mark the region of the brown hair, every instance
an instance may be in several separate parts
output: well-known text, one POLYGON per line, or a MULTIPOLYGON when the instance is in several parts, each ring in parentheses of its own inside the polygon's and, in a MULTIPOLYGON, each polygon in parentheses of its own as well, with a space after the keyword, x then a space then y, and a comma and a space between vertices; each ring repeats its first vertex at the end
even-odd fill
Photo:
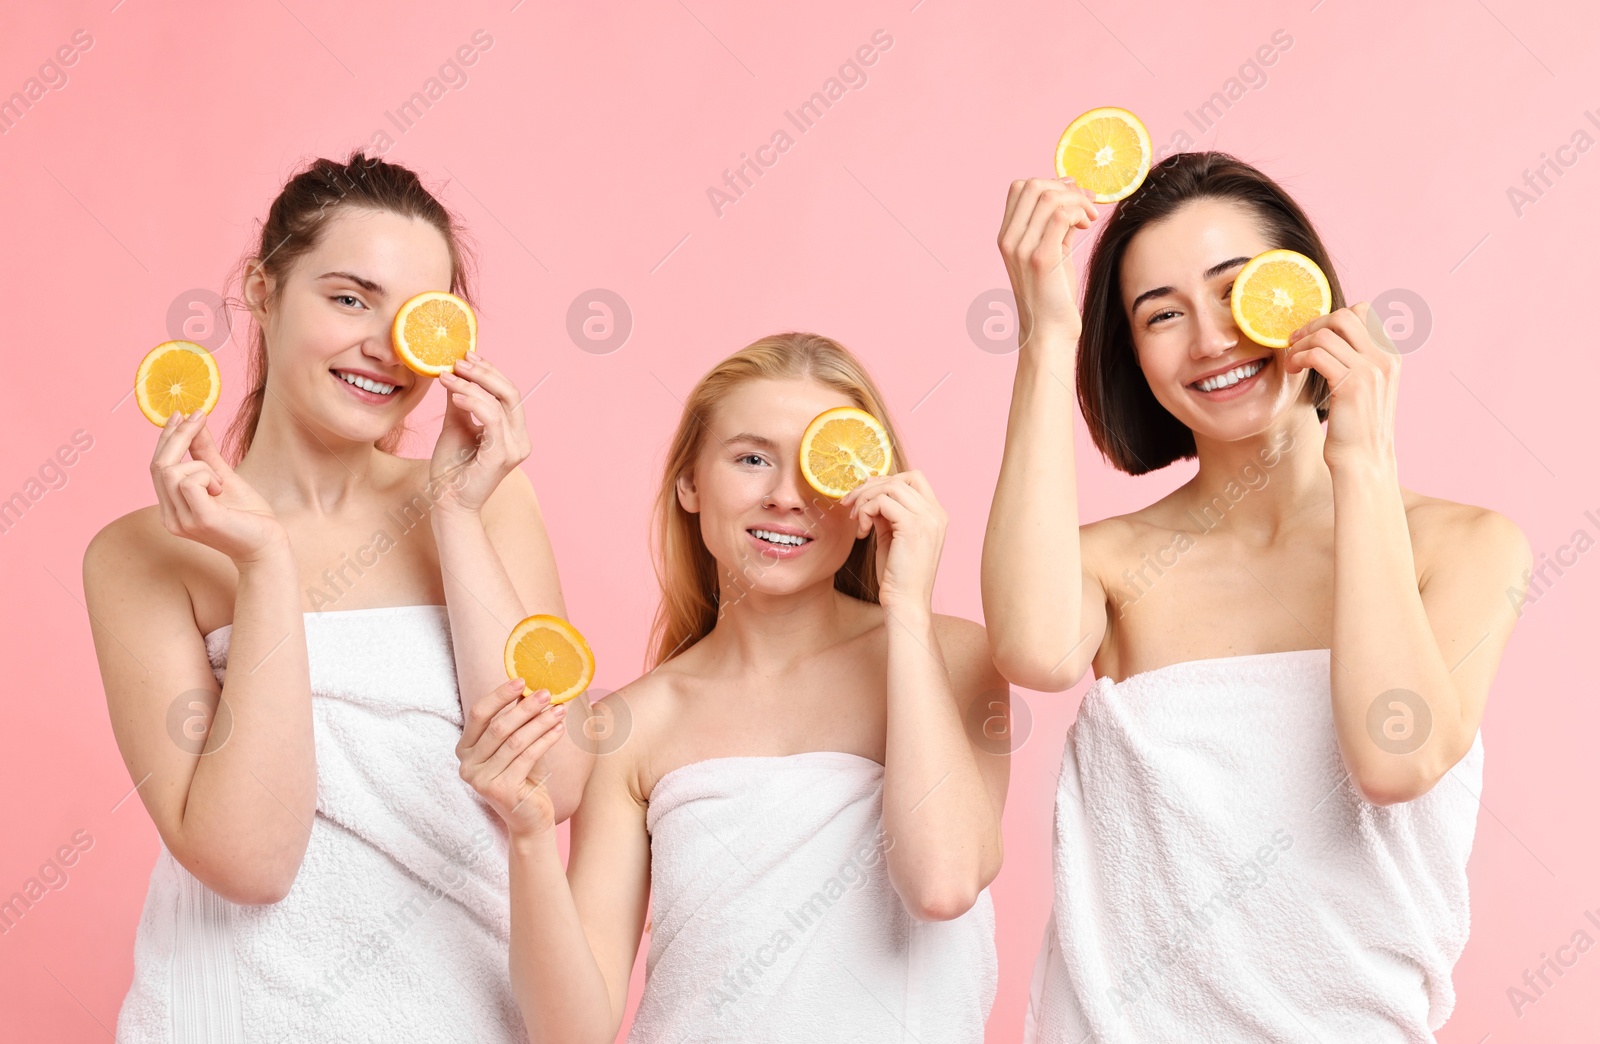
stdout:
MULTIPOLYGON (((243 263, 242 275, 259 268, 274 280, 269 302, 279 295, 294 264, 317 245, 331 218, 345 208, 385 211, 428 222, 444 236, 451 256, 451 291, 470 302, 471 257, 460 224, 409 168, 367 156, 358 148, 345 163, 319 157, 290 178, 271 205, 262 227, 258 246, 243 263)), ((247 391, 224 435, 223 449, 234 464, 248 452, 258 424, 266 391, 268 359, 265 333, 252 317, 250 345, 246 362, 247 391)), ((406 430, 402 424, 377 441, 378 448, 393 453, 406 430)))
MULTIPOLYGON (((1077 382, 1078 400, 1090 434, 1104 457, 1121 471, 1135 476, 1196 455, 1193 432, 1159 403, 1139 367, 1122 295, 1121 263, 1129 243, 1140 230, 1167 217, 1191 201, 1210 199, 1241 203, 1253 211, 1272 247, 1296 250, 1314 260, 1329 278, 1333 309, 1344 307, 1343 293, 1329 255, 1308 216, 1278 184, 1257 169, 1224 152, 1180 152, 1155 165, 1142 185, 1118 205, 1093 246, 1084 293, 1077 382)), ((1309 369, 1304 396, 1314 403, 1319 421, 1327 418, 1329 389, 1325 377, 1309 369)))
MULTIPOLYGON (((647 670, 667 661, 709 634, 718 620, 719 575, 717 563, 702 539, 697 516, 685 510, 677 498, 677 479, 694 466, 709 431, 709 420, 730 389, 757 379, 813 380, 842 392, 857 406, 881 420, 894 448, 893 471, 906 467, 904 454, 880 392, 858 360, 847 348, 827 337, 805 332, 786 332, 759 339, 718 363, 690 392, 668 452, 654 511, 655 565, 661 596, 652 629, 647 670)), ((872 604, 878 601, 875 537, 872 533, 856 541, 845 563, 834 574, 834 589, 872 604)))

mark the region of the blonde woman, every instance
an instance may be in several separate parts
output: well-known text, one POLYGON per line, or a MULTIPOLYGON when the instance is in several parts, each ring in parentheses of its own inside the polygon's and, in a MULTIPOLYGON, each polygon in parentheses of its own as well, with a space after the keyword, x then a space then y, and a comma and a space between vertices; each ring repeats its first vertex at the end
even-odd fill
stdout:
POLYGON ((890 424, 882 399, 855 358, 828 338, 794 332, 760 340, 719 363, 690 393, 670 449, 656 508, 661 595, 649 674, 595 705, 620 745, 599 757, 573 826, 566 874, 557 853, 551 802, 485 728, 494 708, 474 708, 461 742, 462 772, 503 816, 511 831, 512 979, 533 1042, 613 1041, 622 1020, 631 970, 643 931, 651 934, 645 991, 628 1039, 643 1044, 701 1041, 979 1041, 994 993, 996 966, 989 885, 1001 866, 1000 820, 1009 765, 967 721, 1004 712, 1005 687, 991 663, 980 625, 932 613, 931 598, 946 520, 926 478, 912 470, 873 479, 837 503, 815 494, 802 479, 797 450, 809 420, 833 406, 858 406, 890 424))
MULTIPOLYGON (((247 264, 242 294, 257 329, 248 350, 248 392, 223 447, 213 439, 207 415, 172 416, 157 439, 150 469, 157 503, 111 522, 87 548, 83 576, 113 733, 161 842, 135 944, 133 982, 120 1014, 117 1039, 127 1042, 347 1041, 351 1040, 510 1041, 520 1038, 519 1018, 502 972, 508 931, 503 830, 460 777, 453 751, 465 709, 504 686, 501 652, 508 629, 528 612, 561 612, 562 596, 534 490, 516 466, 530 451, 517 388, 482 356, 439 379, 449 394, 442 430, 430 460, 396 456, 403 423, 434 383, 400 364, 389 331, 400 304, 423 290, 469 291, 460 226, 410 169, 356 153, 347 163, 320 158, 290 178, 272 204, 247 264)), ((545 766, 557 820, 575 806, 593 759, 585 748, 552 743, 545 766)), ((512 711, 538 717, 517 738, 530 740, 561 713, 530 698, 512 711)))

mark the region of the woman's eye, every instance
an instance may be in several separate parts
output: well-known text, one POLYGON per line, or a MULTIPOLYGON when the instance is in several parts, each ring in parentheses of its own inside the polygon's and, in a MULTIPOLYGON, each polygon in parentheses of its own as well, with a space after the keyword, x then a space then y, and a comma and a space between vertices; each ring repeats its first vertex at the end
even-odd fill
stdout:
POLYGON ((362 303, 359 298, 349 294, 335 295, 332 299, 339 303, 348 305, 352 307, 361 307, 362 303))
POLYGON ((739 463, 750 466, 757 466, 764 465, 766 462, 764 458, 757 454, 752 454, 741 455, 737 460, 739 463))
POLYGON ((1151 315, 1147 321, 1147 326, 1156 324, 1163 317, 1177 314, 1174 310, 1165 310, 1151 315))

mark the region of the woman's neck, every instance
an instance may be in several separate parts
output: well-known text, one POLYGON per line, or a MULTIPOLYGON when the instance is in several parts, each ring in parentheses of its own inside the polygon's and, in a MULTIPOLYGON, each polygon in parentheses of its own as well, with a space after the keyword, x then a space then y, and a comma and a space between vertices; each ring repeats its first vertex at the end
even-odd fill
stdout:
POLYGON ((312 430, 269 392, 264 403, 250 448, 238 467, 239 474, 278 510, 301 511, 318 515, 336 513, 350 498, 371 485, 371 477, 379 452, 371 442, 352 442, 312 430))
POLYGON ((1198 471, 1180 492, 1180 503, 1208 529, 1222 525, 1263 544, 1272 541, 1282 531, 1311 515, 1318 516, 1332 507, 1332 477, 1323 456, 1325 432, 1312 407, 1294 408, 1270 429, 1252 438, 1224 443, 1196 436, 1198 471))
POLYGON ((719 618, 709 638, 720 646, 718 659, 729 659, 759 674, 778 674, 850 637, 853 614, 849 613, 853 599, 836 591, 830 579, 784 595, 751 591, 724 576, 719 597, 719 618))

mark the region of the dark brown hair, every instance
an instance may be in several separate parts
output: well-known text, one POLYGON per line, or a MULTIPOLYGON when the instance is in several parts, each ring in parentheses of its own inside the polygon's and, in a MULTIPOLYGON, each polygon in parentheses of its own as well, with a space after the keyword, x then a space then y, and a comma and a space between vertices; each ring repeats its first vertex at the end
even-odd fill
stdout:
MULTIPOLYGON (((289 179, 269 208, 257 247, 243 263, 243 275, 259 267, 274 280, 269 302, 281 293, 293 264, 317 246, 330 220, 344 208, 384 211, 428 222, 440 232, 448 246, 451 262, 451 292, 470 302, 471 257, 459 222, 421 182, 412 169, 354 151, 346 162, 317 158, 289 179)), ((236 464, 250 448, 260 417, 266 390, 268 359, 264 332, 253 319, 246 368, 248 389, 223 438, 225 455, 236 464)), ((378 448, 392 453, 405 432, 402 424, 377 442, 378 448)))
MULTIPOLYGON (((893 450, 892 473, 909 467, 882 395, 858 359, 840 342, 814 333, 790 331, 761 338, 718 363, 690 391, 668 452, 654 511, 655 565, 661 592, 647 658, 650 670, 685 650, 709 634, 719 620, 719 565, 703 541, 698 518, 684 509, 676 494, 678 477, 691 470, 706 439, 713 436, 708 425, 722 400, 736 387, 754 380, 812 380, 837 390, 885 425, 893 450)), ((875 534, 871 532, 856 541, 844 564, 835 572, 833 588, 851 597, 877 604, 880 578, 877 572, 875 534)))
MULTIPOLYGON (((1254 212, 1271 247, 1294 250, 1313 259, 1328 277, 1334 310, 1344 306, 1344 297, 1329 255, 1308 216, 1278 184, 1257 169, 1223 152, 1179 152, 1156 165, 1139 189, 1118 204, 1093 247, 1084 292, 1077 383, 1078 400, 1090 434, 1104 457, 1121 471, 1136 476, 1196 455, 1193 432, 1161 405, 1152 392, 1137 360, 1122 293, 1121 263, 1130 241, 1145 227, 1166 218, 1191 201, 1212 199, 1243 204, 1254 212)), ((1304 395, 1315 405, 1319 421, 1327 418, 1329 388, 1322 375, 1310 369, 1304 395)))

